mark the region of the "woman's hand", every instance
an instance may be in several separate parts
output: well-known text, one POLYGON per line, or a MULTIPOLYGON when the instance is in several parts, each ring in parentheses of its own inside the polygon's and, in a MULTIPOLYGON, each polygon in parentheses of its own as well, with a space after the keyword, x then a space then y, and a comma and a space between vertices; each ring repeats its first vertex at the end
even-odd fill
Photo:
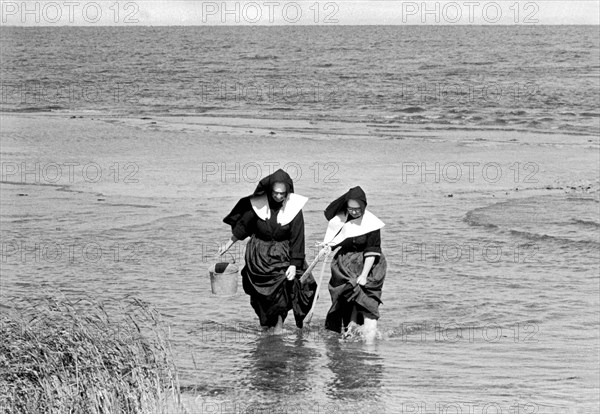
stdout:
POLYGON ((316 244, 315 242, 316 247, 320 249, 319 253, 318 254, 319 259, 320 259, 327 256, 331 253, 332 249, 332 246, 328 243, 321 243, 317 242, 316 244))
POLYGON ((366 284, 367 280, 367 275, 365 274, 366 275, 361 274, 357 279, 357 284, 363 286, 366 284))
POLYGON ((318 254, 319 257, 321 258, 326 256, 330 254, 332 250, 331 246, 328 244, 320 243, 316 245, 318 246, 316 247, 321 247, 321 249, 318 254))
POLYGON ((286 277, 288 281, 293 281, 296 275, 296 266, 292 265, 288 267, 288 268, 286 271, 286 277))
POLYGON ((367 282, 367 278, 373 266, 375 261, 375 257, 373 256, 368 256, 364 258, 364 262, 363 269, 360 275, 357 279, 357 284, 364 286, 367 282))

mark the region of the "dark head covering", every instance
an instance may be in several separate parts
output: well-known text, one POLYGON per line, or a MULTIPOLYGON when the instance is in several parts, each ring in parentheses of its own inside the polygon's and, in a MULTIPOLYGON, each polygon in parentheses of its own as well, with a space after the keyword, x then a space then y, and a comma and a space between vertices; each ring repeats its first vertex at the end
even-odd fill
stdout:
POLYGON ((278 182, 284 183, 286 187, 286 191, 289 193, 294 193, 293 183, 292 179, 286 172, 281 169, 279 169, 272 174, 262 179, 258 184, 254 192, 251 196, 259 196, 264 194, 271 195, 273 185, 278 182))
POLYGON ((334 217, 340 212, 346 210, 348 200, 353 199, 357 201, 364 213, 367 205, 367 199, 365 193, 360 186, 352 188, 346 193, 337 199, 332 202, 326 209, 324 213, 327 220, 330 220, 334 217))
POLYGON ((293 182, 290 176, 281 169, 279 169, 268 176, 263 178, 258 184, 254 192, 250 195, 239 200, 238 202, 229 214, 222 220, 227 224, 234 226, 241 218, 245 212, 252 208, 249 200, 253 197, 264 195, 266 194, 268 198, 271 207, 281 207, 282 203, 276 203, 272 197, 272 188, 275 183, 280 182, 285 184, 287 193, 293 193, 294 191, 293 182))

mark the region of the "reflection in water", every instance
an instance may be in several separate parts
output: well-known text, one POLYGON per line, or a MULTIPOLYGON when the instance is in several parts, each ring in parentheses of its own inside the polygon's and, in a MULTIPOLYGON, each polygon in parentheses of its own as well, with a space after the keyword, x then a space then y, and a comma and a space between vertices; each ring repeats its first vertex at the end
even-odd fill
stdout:
POLYGON ((295 337, 264 334, 258 339, 254 348, 250 350, 244 371, 247 375, 243 382, 252 392, 253 398, 247 402, 253 410, 275 409, 279 410, 286 400, 291 404, 297 402, 297 396, 311 391, 313 384, 310 377, 315 371, 314 361, 319 354, 317 350, 308 347, 306 338, 305 340, 299 332, 295 337))
POLYGON ((378 402, 381 395, 381 382, 383 375, 383 359, 375 351, 375 345, 367 349, 365 343, 356 343, 340 342, 338 338, 332 338, 325 341, 328 362, 327 366, 332 370, 333 377, 327 385, 326 394, 336 400, 359 400, 362 406, 378 402))

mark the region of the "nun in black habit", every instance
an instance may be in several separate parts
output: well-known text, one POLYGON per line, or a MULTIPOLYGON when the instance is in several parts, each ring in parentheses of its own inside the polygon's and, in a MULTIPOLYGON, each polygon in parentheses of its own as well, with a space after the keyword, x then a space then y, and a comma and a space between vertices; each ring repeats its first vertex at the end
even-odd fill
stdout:
POLYGON ((333 331, 349 334, 359 325, 363 325, 362 332, 367 340, 374 339, 377 333, 377 323, 381 301, 382 288, 386 274, 387 262, 381 250, 380 230, 385 224, 367 209, 367 200, 365 192, 359 187, 354 187, 330 204, 325 211, 325 216, 329 223, 323 244, 334 248, 341 247, 332 260, 331 269, 332 276, 328 286, 332 301, 332 305, 326 317, 326 328, 333 331))
POLYGON ((302 284, 299 279, 307 267, 305 256, 304 222, 302 208, 309 198, 295 194, 292 180, 287 173, 280 169, 261 180, 252 195, 240 199, 229 215, 222 220, 231 226, 233 236, 218 252, 222 255, 237 241, 251 237, 246 246, 245 265, 241 272, 244 290, 250 297, 250 302, 264 328, 275 328, 275 333, 281 333, 284 321, 289 310, 293 310, 297 326, 302 329, 302 322, 314 299, 316 284, 312 275, 302 284))

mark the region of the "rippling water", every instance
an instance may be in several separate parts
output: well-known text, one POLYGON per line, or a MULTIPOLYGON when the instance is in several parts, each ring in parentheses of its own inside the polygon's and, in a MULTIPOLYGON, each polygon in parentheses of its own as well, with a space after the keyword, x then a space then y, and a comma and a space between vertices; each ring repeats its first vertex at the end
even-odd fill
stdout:
MULTIPOLYGON (((598 412, 599 225, 598 170, 598 31, 588 27, 449 28, 367 27, 358 32, 349 28, 270 28, 2 29, 3 111, 52 110, 55 116, 20 115, 3 119, 1 224, 2 258, 1 296, 35 295, 45 288, 111 298, 135 294, 158 307, 171 327, 186 403, 192 412, 395 413, 404 412, 529 413, 598 412), (262 336, 245 294, 223 299, 211 294, 207 273, 219 243, 230 235, 221 220, 239 197, 247 195, 274 164, 288 166, 298 192, 311 198, 305 210, 307 247, 312 260, 312 244, 322 238, 326 224, 322 212, 329 201, 356 184, 366 189, 371 210, 387 224, 381 235, 389 269, 382 298, 381 339, 372 346, 345 340, 322 329, 330 297, 323 286, 311 329, 300 332, 290 327, 283 337, 262 336), (534 83, 537 89, 525 100, 459 104, 441 100, 410 102, 400 96, 401 85, 450 81, 463 85, 534 83), (237 81, 267 84, 337 85, 342 100, 260 101, 213 98, 213 85, 237 81), (101 91, 94 100, 33 98, 10 89, 20 85, 71 85, 74 90, 84 84, 113 86, 121 82, 135 88, 135 103, 118 101, 101 91), (194 121, 191 117, 157 118, 158 114, 200 114, 246 115, 236 128, 225 130, 221 120, 194 121), (34 172, 24 177, 6 173, 23 162, 34 172), (47 178, 56 162, 64 167, 61 181, 47 178), (71 180, 64 165, 77 163, 71 180), (309 119, 306 123, 280 122, 285 118, 309 119), (251 124, 260 117, 276 119, 265 124, 251 124), (455 126, 472 127, 477 131, 455 130, 455 126), (72 119, 67 109, 85 116, 72 119), (95 166, 82 177, 82 166, 95 166), (97 167, 101 176, 89 179, 97 167)), ((243 262, 243 243, 232 249, 237 262, 243 262)))
POLYGON ((314 118, 379 120, 395 123, 451 125, 561 131, 568 133, 598 133, 600 72, 599 57, 600 37, 596 26, 417 27, 375 27, 279 27, 2 28, 2 111, 83 109, 109 111, 122 114, 241 114, 274 118, 314 118))
MULTIPOLYGON (((597 404, 599 213, 597 169, 589 168, 597 158, 597 146, 577 143, 536 143, 518 135, 519 142, 475 139, 406 139, 314 136, 305 137, 247 134, 243 139, 216 133, 177 132, 112 122, 60 118, 41 119, 33 117, 3 125, 3 158, 21 162, 89 159, 105 167, 136 161, 138 183, 114 182, 114 175, 92 184, 75 175, 73 183, 64 186, 32 182, 2 183, 2 295, 37 294, 41 288, 58 288, 71 295, 91 294, 100 297, 139 296, 158 306, 172 328, 174 347, 189 408, 198 412, 381 412, 390 413, 447 409, 458 403, 465 413, 473 403, 481 413, 487 403, 507 413, 517 405, 524 412, 568 412, 597 404), (390 270, 385 283, 380 328, 383 338, 371 347, 359 342, 340 342, 337 335, 322 330, 330 298, 324 286, 311 330, 298 333, 291 325, 281 339, 261 335, 245 294, 225 299, 211 295, 207 273, 219 243, 227 239, 229 230, 220 220, 240 196, 250 193, 256 184, 247 175, 211 176, 202 173, 202 167, 220 161, 248 163, 293 162, 302 172, 296 179, 297 192, 311 196, 305 214, 309 260, 315 255, 310 246, 322 238, 326 223, 321 213, 329 200, 356 183, 367 190, 371 210, 386 223, 382 236, 390 270), (403 164, 445 162, 498 162, 505 176, 495 184, 482 179, 478 169, 471 183, 466 177, 457 182, 403 176, 403 164), (540 166, 534 183, 513 180, 515 154, 536 158, 540 166), (559 190, 557 183, 570 183, 575 190, 559 190), (593 191, 583 191, 582 182, 590 183, 593 191), (319 162, 319 178, 315 180, 315 162, 319 162), (325 171, 328 162, 338 169, 325 171), (352 149, 339 156, 340 148, 352 149)), ((243 259, 243 244, 232 249, 238 262, 243 259)))

